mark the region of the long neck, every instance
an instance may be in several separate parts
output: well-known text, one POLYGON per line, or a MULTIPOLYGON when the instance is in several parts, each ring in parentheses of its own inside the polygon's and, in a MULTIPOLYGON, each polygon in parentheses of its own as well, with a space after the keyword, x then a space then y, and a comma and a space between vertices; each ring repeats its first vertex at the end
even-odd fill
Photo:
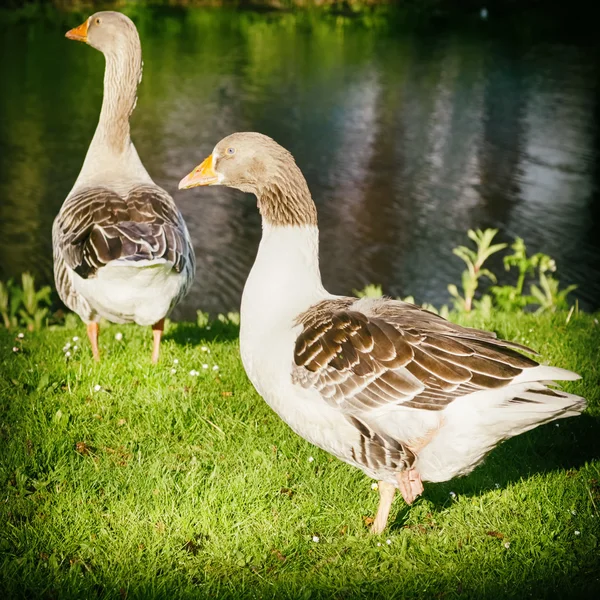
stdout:
POLYGON ((298 314, 328 295, 322 284, 319 266, 318 239, 318 228, 314 225, 292 226, 273 226, 263 219, 263 233, 257 256, 245 286, 242 301, 242 326, 246 326, 246 321, 251 321, 259 330, 261 322, 266 330, 270 324, 292 323, 298 314))
POLYGON ((116 154, 121 154, 125 152, 130 142, 130 131, 129 118, 135 107, 137 99, 137 87, 141 78, 142 70, 142 60, 140 40, 136 35, 131 37, 117 49, 106 53, 106 65, 104 79, 104 94, 100 117, 92 145, 101 144, 104 149, 116 154))
POLYGON ((126 191, 131 188, 132 182, 154 184, 144 167, 130 138, 129 118, 135 107, 137 87, 141 78, 142 68, 141 45, 136 31, 117 48, 105 53, 106 61, 104 80, 104 96, 98 125, 87 153, 81 170, 73 189, 80 187, 108 185, 117 192, 126 191))
POLYGON ((257 256, 244 290, 242 313, 252 311, 254 320, 261 318, 255 313, 260 313, 269 321, 290 320, 328 293, 323 289, 319 266, 319 236, 316 209, 304 177, 290 154, 281 148, 270 166, 270 175, 260 187, 255 190, 258 205, 262 218, 263 232, 257 256))
POLYGON ((316 208, 305 179, 292 157, 286 152, 276 164, 275 173, 256 192, 259 210, 261 214, 264 225, 277 226, 293 226, 297 227, 308 226, 317 228, 317 217, 316 208))

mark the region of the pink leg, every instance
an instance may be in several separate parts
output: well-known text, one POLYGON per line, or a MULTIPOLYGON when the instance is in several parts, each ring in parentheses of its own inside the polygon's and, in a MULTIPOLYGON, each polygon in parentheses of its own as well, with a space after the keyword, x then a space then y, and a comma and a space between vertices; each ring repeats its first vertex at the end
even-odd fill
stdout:
POLYGON ((371 528, 370 532, 374 534, 381 534, 386 527, 389 515, 396 488, 393 484, 388 483, 384 481, 380 481, 379 484, 380 502, 376 516, 371 528))
POLYGON ((152 327, 153 333, 153 340, 152 363, 155 364, 158 362, 160 347, 160 343, 161 339, 164 329, 164 318, 155 323, 152 327))
POLYGON ((415 499, 423 493, 423 487, 420 475, 415 469, 409 469, 399 473, 396 475, 401 493, 405 501, 409 505, 413 503, 415 499))
POLYGON ((93 356, 95 361, 99 361, 100 359, 99 351, 98 347, 99 325, 97 322, 92 322, 87 325, 87 334, 91 345, 93 356))

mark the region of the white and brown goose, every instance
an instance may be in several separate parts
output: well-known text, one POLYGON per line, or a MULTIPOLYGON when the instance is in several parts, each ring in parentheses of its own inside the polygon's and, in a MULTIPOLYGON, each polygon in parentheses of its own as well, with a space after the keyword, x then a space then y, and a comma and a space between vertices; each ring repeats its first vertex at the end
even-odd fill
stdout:
POLYGON ((153 182, 144 167, 131 140, 129 120, 136 103, 136 91, 142 75, 142 58, 140 40, 135 26, 129 18, 117 12, 98 12, 88 18, 82 25, 67 32, 66 38, 85 42, 105 55, 104 96, 98 125, 76 182, 53 224, 54 274, 59 295, 65 304, 86 322, 94 358, 99 361, 98 338, 100 317, 118 323, 132 322, 153 327, 152 361, 157 362, 165 317, 190 288, 195 272, 195 256, 183 217, 169 194, 153 182))
POLYGON ((263 226, 262 240, 242 297, 240 342, 242 360, 247 374, 261 396, 296 433, 379 481, 380 505, 371 530, 379 534, 385 528, 396 488, 410 505, 423 491, 422 481, 441 482, 470 472, 501 441, 555 419, 577 415, 586 407, 583 398, 551 388, 552 380, 574 380, 579 375, 557 367, 543 366, 518 351, 533 352, 518 344, 498 339, 492 333, 459 326, 409 303, 388 299, 360 299, 330 295, 323 287, 319 270, 317 213, 305 180, 290 153, 266 136, 256 133, 236 133, 220 141, 207 159, 179 183, 180 189, 206 185, 224 185, 257 195, 263 226))

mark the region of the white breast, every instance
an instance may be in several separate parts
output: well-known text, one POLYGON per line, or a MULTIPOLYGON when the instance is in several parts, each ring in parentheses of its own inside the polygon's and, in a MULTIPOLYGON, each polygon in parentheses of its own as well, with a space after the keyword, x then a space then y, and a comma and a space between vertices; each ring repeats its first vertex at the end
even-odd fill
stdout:
POLYGON ((257 256, 244 288, 241 307, 240 347, 245 368, 253 383, 264 374, 265 380, 274 370, 281 376, 290 376, 295 339, 294 322, 298 315, 320 300, 330 297, 321 284, 318 262, 318 231, 316 227, 273 227, 265 224, 257 256))
POLYGON ((343 417, 339 410, 329 407, 315 390, 307 390, 291 383, 295 340, 302 327, 293 325, 297 316, 316 303, 332 297, 322 286, 318 264, 318 230, 314 227, 271 227, 266 224, 255 263, 244 288, 241 311, 240 347, 242 360, 248 376, 260 395, 291 428, 307 440, 328 451, 340 456, 348 445, 346 440, 356 436, 356 432, 343 417))

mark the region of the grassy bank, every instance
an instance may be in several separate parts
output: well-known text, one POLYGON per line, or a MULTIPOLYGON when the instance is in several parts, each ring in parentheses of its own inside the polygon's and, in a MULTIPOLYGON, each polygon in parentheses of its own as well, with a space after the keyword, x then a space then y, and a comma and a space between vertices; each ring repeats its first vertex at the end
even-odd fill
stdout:
MULTIPOLYGON (((564 3, 557 0, 544 1, 540 0, 470 0, 9 0, 0 6, 0 15, 11 12, 22 18, 38 18, 57 19, 56 13, 61 14, 77 13, 82 15, 99 10, 118 10, 130 15, 144 10, 159 9, 172 10, 205 9, 224 8, 222 9, 268 12, 309 12, 321 16, 330 14, 336 16, 359 17, 372 13, 391 18, 395 22, 409 20, 415 24, 424 21, 450 18, 454 16, 462 18, 470 16, 486 20, 489 13, 495 18, 513 14, 521 15, 531 10, 546 11, 551 8, 556 8, 562 13, 567 13, 564 3), (485 8, 483 18, 481 14, 481 10, 485 8)), ((579 3, 583 4, 583 0, 574 0, 575 4, 579 3)))
POLYGON ((136 327, 106 326, 101 341, 104 362, 94 365, 82 326, 17 334, 0 328, 0 596, 4 598, 369 597, 477 598, 490 597, 584 597, 600 591, 599 571, 600 509, 600 370, 598 359, 600 328, 594 316, 558 313, 539 317, 498 315, 484 325, 509 338, 538 347, 544 360, 578 371, 584 378, 564 387, 589 399, 589 408, 584 416, 546 426, 503 444, 469 477, 442 484, 426 484, 425 494, 408 510, 399 498, 393 506, 392 527, 381 537, 368 536, 364 518, 374 515, 378 499, 369 479, 298 438, 273 414, 248 383, 238 356, 236 325, 217 321, 204 328, 182 323, 170 325, 159 366, 150 365, 150 332, 136 327))
POLYGON ((145 7, 156 6, 189 8, 202 7, 220 7, 250 9, 277 10, 303 9, 330 10, 335 10, 347 12, 358 12, 380 6, 397 6, 411 9, 415 8, 420 4, 425 8, 435 9, 444 4, 455 4, 446 0, 427 0, 419 2, 418 0, 271 0, 126 0, 8 0, 5 7, 15 9, 36 5, 40 7, 46 5, 62 11, 109 10, 124 10, 138 4, 145 7))

